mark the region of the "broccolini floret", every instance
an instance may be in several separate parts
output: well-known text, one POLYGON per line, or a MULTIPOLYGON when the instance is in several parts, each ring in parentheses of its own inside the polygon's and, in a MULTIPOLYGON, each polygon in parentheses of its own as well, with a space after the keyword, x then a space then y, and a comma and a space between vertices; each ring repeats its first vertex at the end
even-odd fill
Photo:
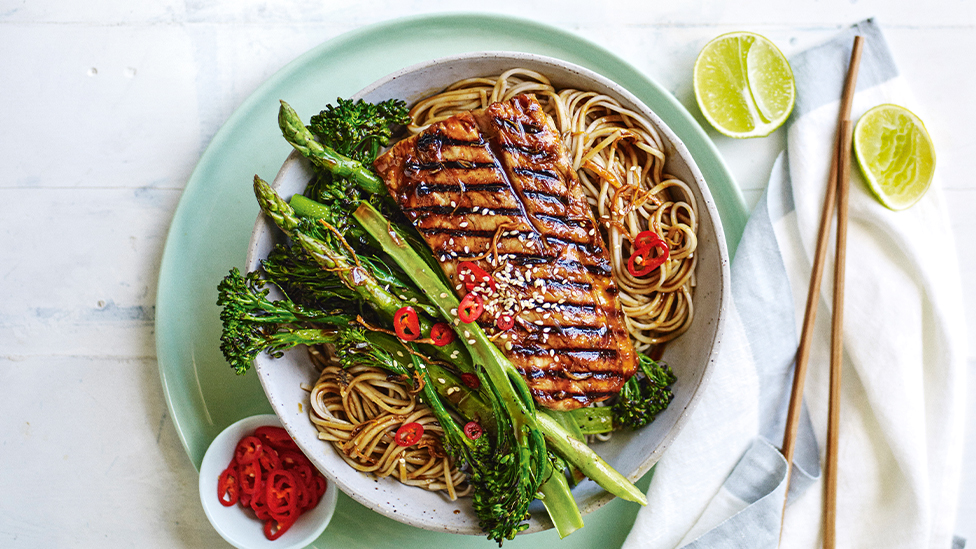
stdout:
POLYGON ((330 341, 331 336, 322 326, 347 324, 355 318, 338 311, 324 311, 306 308, 287 299, 274 301, 268 297, 269 290, 256 271, 243 276, 238 269, 234 268, 219 284, 217 305, 223 308, 220 315, 223 326, 220 348, 225 358, 238 374, 243 374, 248 370, 254 358, 261 352, 266 352, 275 357, 279 357, 286 351, 300 344, 312 345, 330 341))
POLYGON ((662 362, 657 362, 639 353, 639 371, 625 384, 611 408, 613 412, 614 427, 627 426, 637 429, 644 426, 652 421, 656 415, 666 409, 674 397, 670 387, 677 379, 668 365, 662 362))
MULTIPOLYGON (((307 128, 323 146, 338 154, 367 166, 371 165, 382 148, 390 143, 395 127, 409 123, 408 109, 403 101, 393 99, 374 104, 361 100, 355 101, 338 98, 335 106, 329 105, 317 115, 313 116, 307 128)), ((326 168, 306 189, 305 196, 326 204, 337 204, 344 209, 362 197, 354 178, 335 174, 326 168)))
POLYGON ((312 116, 308 128, 322 143, 337 152, 365 164, 372 163, 381 148, 389 144, 394 127, 408 124, 410 120, 405 102, 396 99, 392 99, 375 104, 359 100, 337 98, 337 106, 329 105, 317 115, 312 116))

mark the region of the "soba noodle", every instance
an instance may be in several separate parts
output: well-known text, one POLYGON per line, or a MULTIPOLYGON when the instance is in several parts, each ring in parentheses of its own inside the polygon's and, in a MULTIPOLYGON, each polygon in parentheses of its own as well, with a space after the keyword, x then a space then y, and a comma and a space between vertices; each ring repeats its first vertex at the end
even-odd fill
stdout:
POLYGON ((570 89, 556 90, 544 75, 518 67, 493 78, 475 78, 459 81, 443 92, 418 102, 410 112, 413 122, 408 129, 416 134, 430 125, 465 111, 486 107, 492 102, 508 100, 522 93, 533 93, 555 122, 609 246, 613 270, 627 326, 638 351, 646 351, 655 345, 671 340, 687 330, 693 318, 692 290, 695 284, 697 207, 694 195, 686 183, 664 172, 665 157, 662 140, 653 125, 641 115, 625 108, 613 98, 593 92, 570 89), (633 276, 627 269, 627 262, 634 251, 633 242, 639 232, 651 229, 666 242, 670 251, 668 260, 642 277, 633 276))
POLYGON ((331 442, 343 459, 356 470, 382 477, 393 476, 402 483, 434 491, 444 491, 451 500, 468 495, 471 489, 466 476, 456 468, 442 445, 443 431, 429 407, 418 402, 410 384, 380 368, 368 366, 355 366, 345 369, 328 361, 322 353, 312 349, 310 355, 322 372, 311 390, 309 417, 319 432, 319 439, 331 442), (414 421, 424 427, 423 435, 417 443, 407 447, 396 444, 393 436, 401 426, 414 421))

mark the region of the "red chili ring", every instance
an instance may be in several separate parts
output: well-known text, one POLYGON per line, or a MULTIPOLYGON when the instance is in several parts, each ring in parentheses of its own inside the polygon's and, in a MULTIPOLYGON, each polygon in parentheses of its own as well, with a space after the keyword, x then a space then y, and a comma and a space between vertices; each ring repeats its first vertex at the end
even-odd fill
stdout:
POLYGON ((483 434, 483 430, 481 426, 477 422, 471 421, 464 426, 464 434, 471 440, 477 440, 483 434))
POLYGON ((418 316, 415 310, 410 306, 405 306, 396 311, 394 315, 394 328, 396 333, 399 338, 405 341, 411 341, 418 338, 420 334, 420 325, 418 316))
POLYGON ((434 324, 431 328, 430 336, 436 346, 444 347, 454 341, 455 337, 455 334, 450 325, 445 322, 439 322, 434 324))
POLYGON ((457 269, 460 281, 465 284, 466 289, 470 291, 479 286, 488 286, 492 291, 496 291, 496 284, 493 278, 490 274, 475 263, 470 261, 463 261, 458 264, 457 269))
POLYGON ((408 447, 418 442, 421 438, 424 432, 424 426, 416 422, 412 422, 403 425, 398 429, 394 437, 394 440, 399 446, 408 447))
POLYGON ((628 271, 632 276, 641 277, 646 275, 664 263, 669 257, 669 248, 665 242, 659 240, 651 246, 638 249, 631 256, 628 261, 627 267, 628 271), (654 248, 660 249, 662 253, 658 256, 653 258, 648 257, 654 248))
POLYGON ((465 323, 473 323, 478 319, 484 310, 484 299, 480 296, 472 291, 465 295, 460 304, 458 310, 458 318, 465 323))

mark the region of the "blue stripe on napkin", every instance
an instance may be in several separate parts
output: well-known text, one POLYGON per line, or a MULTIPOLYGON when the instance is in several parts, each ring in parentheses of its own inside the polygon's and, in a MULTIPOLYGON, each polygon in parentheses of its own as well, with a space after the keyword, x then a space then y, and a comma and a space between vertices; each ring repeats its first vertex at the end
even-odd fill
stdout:
POLYGON ((843 89, 847 71, 847 63, 825 63, 823 59, 850 59, 854 39, 855 35, 863 35, 865 39, 857 82, 857 89, 862 90, 878 85, 898 76, 898 72, 882 32, 873 19, 868 19, 850 27, 839 33, 828 42, 804 51, 790 59, 796 85, 798 91, 795 106, 788 125, 810 112, 825 104, 839 101, 838 91, 843 89))

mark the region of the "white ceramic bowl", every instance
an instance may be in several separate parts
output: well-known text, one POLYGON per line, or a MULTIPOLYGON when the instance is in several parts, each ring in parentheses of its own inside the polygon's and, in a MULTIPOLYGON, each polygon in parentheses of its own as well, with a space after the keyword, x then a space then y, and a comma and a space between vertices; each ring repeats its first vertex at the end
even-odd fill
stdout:
POLYGON ((272 413, 245 418, 227 427, 214 439, 206 452, 200 468, 199 484, 200 496, 206 515, 219 534, 229 543, 239 549, 297 549, 306 547, 319 537, 328 525, 336 508, 338 491, 335 483, 330 480, 326 492, 315 507, 302 514, 291 528, 274 541, 268 540, 263 531, 264 523, 239 504, 227 507, 221 504, 217 496, 217 484, 220 474, 228 465, 241 438, 253 433, 260 426, 282 426, 277 416, 272 413))
MULTIPOLYGON (((717 352, 729 296, 728 255, 719 217, 710 193, 690 153, 672 131, 631 93, 592 71, 555 59, 523 53, 487 52, 445 58, 410 67, 383 78, 354 96, 375 102, 397 97, 410 103, 446 87, 450 83, 466 77, 496 75, 512 67, 528 67, 548 76, 556 87, 572 87, 606 93, 647 117, 657 128, 666 144, 666 171, 690 183, 699 206, 697 285, 694 295, 695 318, 688 332, 668 345, 664 358, 676 372, 675 400, 653 423, 636 432, 618 432, 609 442, 593 446, 613 467, 634 481, 651 468, 673 440, 700 396, 717 352)), ((297 349, 276 360, 261 354, 254 364, 269 400, 285 426, 312 461, 347 494, 368 507, 398 521, 426 529, 467 534, 481 534, 476 517, 467 501, 450 502, 442 495, 403 485, 392 479, 376 480, 351 469, 328 444, 321 442, 307 416, 309 396, 300 385, 313 383, 317 375, 304 349, 297 349)), ((273 184, 284 198, 300 193, 312 176, 310 164, 294 152, 284 163, 273 184)), ((246 262, 247 270, 255 270, 274 244, 285 239, 269 220, 260 215, 255 225, 246 262)), ((572 491, 584 516, 611 500, 612 496, 591 481, 583 482, 572 491)), ((541 504, 534 502, 528 533, 552 527, 541 504)), ((298 113, 307 119, 314 112, 298 113)))

